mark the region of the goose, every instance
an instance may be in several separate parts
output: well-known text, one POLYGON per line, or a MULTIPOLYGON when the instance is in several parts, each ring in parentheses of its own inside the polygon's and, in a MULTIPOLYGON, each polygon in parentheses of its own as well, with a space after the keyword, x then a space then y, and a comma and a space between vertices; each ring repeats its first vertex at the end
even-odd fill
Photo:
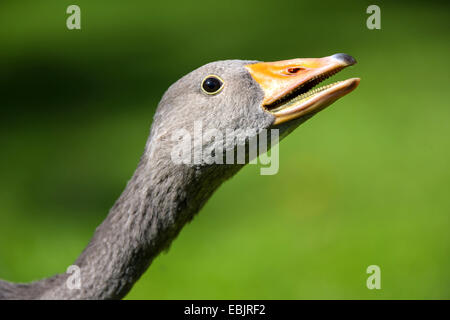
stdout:
MULTIPOLYGON (((208 63, 184 76, 169 87, 158 104, 144 152, 132 177, 104 220, 96 229, 91 240, 73 264, 78 269, 80 285, 75 288, 67 284, 71 274, 63 273, 41 280, 29 283, 16 283, 0 280, 0 299, 122 299, 159 254, 167 249, 185 224, 190 221, 221 184, 239 171, 250 159, 246 157, 244 163, 224 163, 201 160, 196 162, 184 161, 180 163, 173 160, 173 150, 178 142, 173 139, 173 132, 182 129, 189 133, 193 133, 195 121, 201 121, 206 127, 224 131, 231 128, 239 139, 242 129, 253 128, 253 135, 277 129, 281 140, 302 123, 357 87, 360 82, 360 78, 351 78, 320 87, 315 87, 321 82, 346 67, 356 63, 355 59, 347 54, 340 53, 320 58, 301 58, 272 62, 265 62, 246 60, 227 60, 208 63)), ((222 148, 227 152, 234 152, 240 143, 248 144, 248 136, 241 140, 236 139, 222 148)), ((200 147, 211 147, 206 140, 200 147)))

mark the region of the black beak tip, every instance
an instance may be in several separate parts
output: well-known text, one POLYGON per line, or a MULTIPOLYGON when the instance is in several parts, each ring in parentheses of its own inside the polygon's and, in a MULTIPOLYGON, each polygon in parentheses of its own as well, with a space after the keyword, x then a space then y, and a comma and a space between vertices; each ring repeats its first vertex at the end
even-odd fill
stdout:
POLYGON ((350 65, 354 65, 356 62, 356 60, 351 56, 347 54, 341 53, 337 53, 339 54, 334 54, 332 57, 337 60, 338 60, 342 63, 348 66, 350 65))

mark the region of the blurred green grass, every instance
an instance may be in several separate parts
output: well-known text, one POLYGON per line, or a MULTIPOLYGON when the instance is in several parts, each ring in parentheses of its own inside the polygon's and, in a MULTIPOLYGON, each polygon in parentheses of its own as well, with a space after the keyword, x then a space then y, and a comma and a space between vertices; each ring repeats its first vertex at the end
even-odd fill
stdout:
POLYGON ((359 64, 336 77, 360 76, 360 88, 298 128, 280 144, 280 172, 275 176, 260 176, 258 166, 248 166, 220 188, 203 209, 174 242, 168 254, 161 255, 128 295, 130 299, 393 299, 450 298, 449 183, 450 174, 449 79, 447 2, 381 2, 382 30, 372 32, 365 27, 367 1, 290 1, 280 2, 262 1, 205 3, 136 1, 132 4, 77 0, 82 12, 82 31, 67 31, 65 8, 73 2, 35 1, 2 1, 0 13, 0 147, 0 278, 16 281, 30 281, 64 271, 77 257, 132 175, 144 146, 157 102, 166 88, 184 74, 205 63, 216 60, 236 58, 269 61, 301 57, 320 57, 343 51, 356 57, 359 64), (367 265, 378 264, 382 271, 382 290, 366 289, 367 265))

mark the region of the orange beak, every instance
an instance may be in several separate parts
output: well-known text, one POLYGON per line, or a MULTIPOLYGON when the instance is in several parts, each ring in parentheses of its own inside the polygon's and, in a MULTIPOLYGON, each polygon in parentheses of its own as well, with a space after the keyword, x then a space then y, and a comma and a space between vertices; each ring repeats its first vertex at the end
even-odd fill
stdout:
POLYGON ((247 65, 246 67, 253 78, 260 86, 264 92, 264 98, 262 104, 264 110, 273 114, 276 118, 274 124, 282 123, 312 112, 318 112, 338 99, 352 91, 356 88, 360 80, 359 78, 354 78, 339 82, 319 88, 313 89, 313 87, 322 81, 346 67, 355 64, 356 60, 351 56, 344 54, 336 54, 331 56, 322 58, 314 58, 296 59, 273 62, 264 62, 247 65))

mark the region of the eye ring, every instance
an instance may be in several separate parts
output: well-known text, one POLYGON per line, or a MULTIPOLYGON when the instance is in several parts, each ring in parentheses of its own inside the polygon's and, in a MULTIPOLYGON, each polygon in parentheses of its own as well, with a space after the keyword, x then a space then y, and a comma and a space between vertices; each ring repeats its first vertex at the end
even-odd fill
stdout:
POLYGON ((202 81, 201 86, 200 86, 203 92, 209 95, 213 95, 217 94, 223 89, 224 85, 224 80, 218 76, 216 75, 210 74, 205 77, 202 81), (206 82, 208 79, 208 83, 206 82))

